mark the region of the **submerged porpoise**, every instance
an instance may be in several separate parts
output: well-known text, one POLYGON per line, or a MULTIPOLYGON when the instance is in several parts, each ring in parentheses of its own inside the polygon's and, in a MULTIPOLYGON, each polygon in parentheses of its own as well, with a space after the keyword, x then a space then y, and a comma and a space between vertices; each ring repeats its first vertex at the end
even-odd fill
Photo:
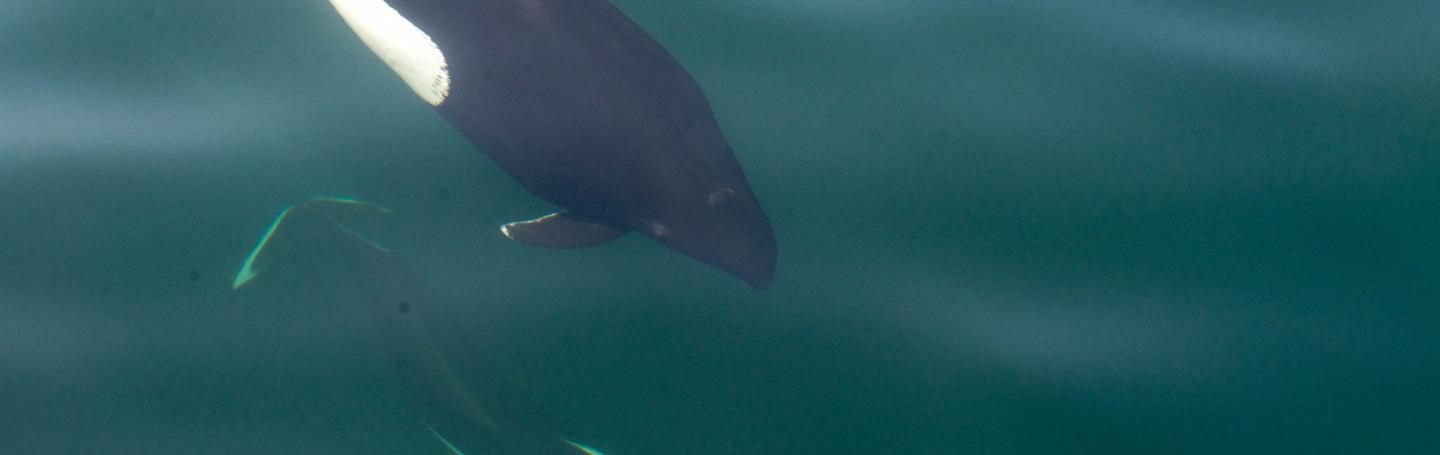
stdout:
POLYGON ((777 249, 773 231, 696 81, 663 47, 606 0, 329 0, 348 25, 421 99, 433 106, 457 130, 529 191, 564 210, 528 221, 505 224, 503 234, 522 243, 552 247, 580 247, 608 242, 628 231, 637 231, 660 243, 737 276, 757 288, 767 288, 774 274, 777 249))
POLYGON ((523 455, 601 455, 599 451, 573 440, 564 427, 525 395, 522 388, 510 382, 484 354, 484 346, 467 343, 461 328, 456 328, 448 306, 405 261, 338 221, 347 215, 389 213, 387 209, 351 199, 317 197, 287 208, 278 216, 250 254, 232 285, 236 290, 246 286, 295 249, 337 255, 366 297, 363 305, 375 316, 381 340, 416 408, 421 424, 445 450, 454 455, 506 454, 523 455))

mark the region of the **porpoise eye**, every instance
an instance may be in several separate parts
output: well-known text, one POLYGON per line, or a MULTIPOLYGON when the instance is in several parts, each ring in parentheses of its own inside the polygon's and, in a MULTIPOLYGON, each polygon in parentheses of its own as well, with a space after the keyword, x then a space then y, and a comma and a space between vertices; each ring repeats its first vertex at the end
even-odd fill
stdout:
POLYGON ((733 200, 736 194, 735 190, 728 188, 720 188, 708 193, 706 202, 711 207, 719 207, 728 203, 733 200))

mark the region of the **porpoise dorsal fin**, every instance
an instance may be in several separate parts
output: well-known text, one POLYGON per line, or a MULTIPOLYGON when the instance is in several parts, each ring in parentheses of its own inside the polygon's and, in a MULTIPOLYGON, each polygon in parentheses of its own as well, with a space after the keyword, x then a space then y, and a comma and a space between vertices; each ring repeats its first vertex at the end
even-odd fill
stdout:
POLYGON ((560 211, 532 220, 508 223, 501 227, 502 234, 511 239, 523 243, 538 246, 554 248, 577 248, 602 244, 613 240, 623 235, 626 231, 608 224, 589 220, 576 216, 566 211, 560 211))

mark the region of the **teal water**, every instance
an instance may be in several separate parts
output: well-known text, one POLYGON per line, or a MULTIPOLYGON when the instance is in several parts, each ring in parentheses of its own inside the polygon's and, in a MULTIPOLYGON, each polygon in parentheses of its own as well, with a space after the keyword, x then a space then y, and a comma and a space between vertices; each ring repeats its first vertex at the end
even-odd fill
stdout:
POLYGON ((471 147, 368 52, 322 0, 0 0, 0 453, 441 453, 411 419, 376 350, 373 322, 338 282, 333 260, 294 261, 263 286, 237 293, 228 287, 247 251, 281 207, 315 193, 354 195, 398 210, 375 234, 456 302, 477 343, 493 346, 520 382, 591 444, 611 454, 1292 453, 1415 453, 1435 450, 1440 413, 1440 157, 1440 6, 1433 2, 1245 2, 814 0, 615 1, 666 46, 700 81, 776 229, 781 252, 775 284, 764 293, 635 235, 585 251, 540 250, 505 241, 495 226, 550 211, 471 147))

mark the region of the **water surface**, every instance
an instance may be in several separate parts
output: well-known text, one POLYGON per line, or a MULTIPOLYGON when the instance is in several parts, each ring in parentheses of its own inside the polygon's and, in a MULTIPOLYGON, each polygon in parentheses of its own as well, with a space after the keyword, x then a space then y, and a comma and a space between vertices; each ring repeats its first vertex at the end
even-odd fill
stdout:
POLYGON ((777 231, 781 253, 775 285, 764 293, 636 235, 583 251, 542 250, 509 243, 495 226, 550 211, 474 150, 359 43, 324 1, 10 0, 0 6, 0 355, 0 453, 427 453, 437 447, 414 426, 375 349, 374 325, 323 257, 243 293, 228 288, 243 256, 279 208, 318 192, 362 197, 399 211, 377 234, 458 304, 475 337, 513 364, 513 374, 595 446, 613 454, 1417 452, 1436 447, 1440 373, 1440 152, 1440 3, 1244 2, 812 0, 616 1, 617 5, 664 43, 700 81, 777 231))

